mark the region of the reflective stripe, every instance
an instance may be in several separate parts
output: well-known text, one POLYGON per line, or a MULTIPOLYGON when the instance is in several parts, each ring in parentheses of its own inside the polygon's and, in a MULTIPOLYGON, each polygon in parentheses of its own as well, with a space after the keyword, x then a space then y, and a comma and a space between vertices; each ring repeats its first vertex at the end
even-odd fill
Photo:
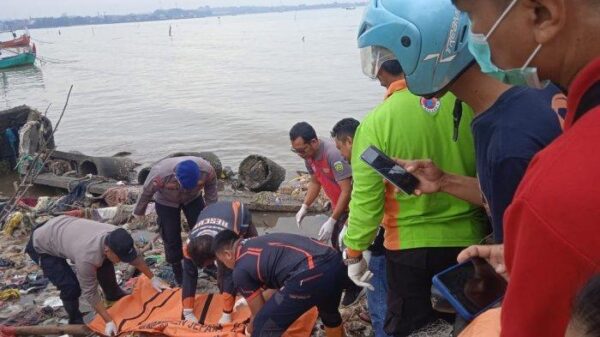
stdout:
POLYGON ((303 253, 306 256, 309 269, 313 269, 315 267, 312 255, 306 251, 297 247, 276 242, 270 242, 269 245, 272 246, 287 248, 303 253))

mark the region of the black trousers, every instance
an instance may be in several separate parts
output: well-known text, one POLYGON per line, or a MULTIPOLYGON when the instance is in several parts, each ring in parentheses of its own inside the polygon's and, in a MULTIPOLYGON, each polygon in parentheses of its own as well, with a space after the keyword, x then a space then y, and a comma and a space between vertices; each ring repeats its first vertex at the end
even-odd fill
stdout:
MULTIPOLYGON (((64 258, 54 256, 46 254, 40 254, 36 252, 33 246, 33 241, 31 238, 26 247, 26 252, 34 262, 40 266, 45 276, 56 286, 60 293, 59 297, 61 298, 69 315, 69 319, 71 323, 76 323, 80 322, 82 318, 78 308, 78 302, 81 295, 81 290, 79 282, 74 271, 64 258)), ((97 280, 104 293, 106 299, 110 301, 115 301, 128 294, 121 289, 117 282, 113 263, 106 258, 103 263, 97 270, 97 280)))
POLYGON ((181 233, 181 211, 183 211, 190 228, 193 228, 201 211, 205 208, 205 203, 202 195, 185 205, 176 208, 163 205, 156 203, 155 207, 158 218, 159 231, 164 244, 166 262, 172 265, 176 281, 180 285, 182 284, 183 276, 182 261, 183 257, 181 233))
POLYGON ((341 255, 337 254, 326 262, 318 264, 315 268, 303 272, 287 280, 282 288, 277 291, 265 304, 254 319, 252 337, 279 337, 302 315, 313 307, 317 307, 319 314, 324 325, 331 328, 339 326, 342 322, 342 318, 338 309, 343 289, 350 281, 347 276, 347 267, 343 264, 341 255))
POLYGON ((386 249, 386 264, 388 288, 387 300, 388 308, 384 325, 384 329, 386 333, 397 337, 410 335, 411 333, 440 318, 452 323, 455 315, 434 311, 431 304, 431 293, 432 279, 434 275, 455 264, 457 255, 463 248, 449 247, 451 248, 422 248, 392 251, 386 249))

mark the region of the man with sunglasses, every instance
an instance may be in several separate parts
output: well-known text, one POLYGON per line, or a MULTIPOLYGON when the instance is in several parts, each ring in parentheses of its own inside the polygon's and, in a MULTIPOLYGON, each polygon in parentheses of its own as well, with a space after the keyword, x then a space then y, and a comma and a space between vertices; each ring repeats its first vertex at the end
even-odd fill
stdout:
POLYGON ((308 209, 318 196, 322 188, 331 202, 333 211, 327 221, 322 225, 318 236, 319 240, 327 242, 331 240, 332 245, 335 249, 339 249, 337 241, 339 233, 346 221, 348 214, 348 208, 352 187, 352 174, 350 166, 336 147, 335 142, 330 139, 323 140, 318 138, 313 127, 306 122, 299 122, 292 127, 290 131, 291 150, 303 159, 311 178, 304 202, 296 217, 297 224, 300 229, 302 221, 306 214, 308 209))
MULTIPOLYGON (((297 225, 301 229, 301 222, 307 213, 308 209, 318 196, 322 187, 331 202, 333 211, 329 218, 321 227, 318 236, 318 240, 326 242, 331 241, 332 246, 339 251, 338 237, 348 217, 348 208, 352 187, 352 174, 350 166, 337 148, 333 139, 319 139, 313 127, 306 122, 299 122, 292 127, 290 131, 291 150, 304 160, 311 179, 303 204, 296 216, 297 225)), ((348 306, 355 302, 363 292, 362 287, 352 285, 345 292, 342 302, 342 306, 348 306)))
POLYGON ((335 145, 334 140, 320 140, 312 126, 304 121, 293 126, 290 132, 290 140, 292 144, 292 151, 302 158, 310 175, 310 182, 302 207, 296 215, 296 221, 300 229, 302 225, 302 221, 306 215, 308 209, 319 195, 322 187, 330 202, 333 209, 330 217, 321 227, 319 231, 319 240, 327 242, 330 240, 334 248, 339 250, 337 241, 339 233, 348 217, 348 206, 352 189, 352 169, 335 145))
POLYGON ((217 179, 215 171, 210 163, 199 157, 183 156, 184 157, 166 158, 154 165, 149 173, 133 213, 136 218, 144 217, 148 203, 154 199, 158 219, 159 231, 164 243, 166 261, 172 266, 176 281, 180 286, 183 280, 181 226, 181 212, 182 210, 190 227, 195 223, 205 204, 212 204, 218 201, 217 188, 217 179))

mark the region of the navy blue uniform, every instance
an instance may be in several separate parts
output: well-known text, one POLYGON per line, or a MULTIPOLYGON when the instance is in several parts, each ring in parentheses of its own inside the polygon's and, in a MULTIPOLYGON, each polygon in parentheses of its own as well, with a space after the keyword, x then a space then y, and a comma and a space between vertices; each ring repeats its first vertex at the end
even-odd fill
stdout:
MULTIPOLYGON (((241 237, 245 238, 254 237, 258 234, 255 227, 252 223, 251 214, 248 208, 242 203, 238 201, 221 201, 208 206, 202 211, 183 248, 183 305, 184 308, 193 308, 198 276, 198 267, 204 267, 204 265, 196 266, 189 255, 187 247, 190 241, 200 236, 208 235, 214 238, 218 233, 226 229, 232 230, 241 237)), ((233 311, 234 302, 236 293, 234 288, 232 276, 232 271, 219 262, 218 265, 218 284, 221 292, 224 296, 224 312, 229 313, 233 311)))
POLYGON ((494 240, 497 244, 503 242, 503 216, 504 212, 512 200, 518 186, 524 175, 529 163, 535 154, 544 148, 563 132, 561 127, 566 107, 566 98, 556 86, 551 85, 545 89, 539 90, 523 87, 513 87, 502 94, 492 107, 475 118, 472 123, 476 152, 478 178, 492 223, 494 240))
POLYGON ((266 303, 254 319, 252 337, 269 336, 274 337, 282 335, 293 322, 315 305, 325 326, 336 327, 342 323, 338 309, 343 289, 350 285, 346 268, 339 253, 331 247, 315 240, 299 235, 283 233, 275 233, 260 237, 244 240, 237 246, 235 267, 233 273, 234 284, 239 293, 249 300, 260 295, 263 289, 279 289, 266 303))

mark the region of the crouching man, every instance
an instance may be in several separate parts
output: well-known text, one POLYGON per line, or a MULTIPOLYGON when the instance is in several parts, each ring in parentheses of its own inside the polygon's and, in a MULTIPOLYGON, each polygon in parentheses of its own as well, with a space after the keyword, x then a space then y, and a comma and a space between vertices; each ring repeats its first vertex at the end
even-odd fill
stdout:
MULTIPOLYGON (((197 322, 197 318, 193 315, 193 311, 198 275, 198 268, 205 268, 215 264, 216 258, 212 247, 215 236, 223 230, 231 230, 241 237, 245 238, 254 237, 258 234, 256 228, 252 223, 252 219, 250 211, 244 204, 238 201, 223 201, 207 206, 200 214, 196 224, 192 230, 183 249, 183 316, 185 320, 197 322)), ((233 283, 232 270, 226 267, 221 263, 217 263, 217 276, 219 288, 225 299, 222 316, 218 323, 222 324, 231 322, 231 314, 234 308, 236 294, 233 283)))
POLYGON ((349 284, 346 268, 339 253, 330 246, 306 237, 287 233, 276 233, 250 239, 241 239, 234 231, 224 230, 215 237, 213 246, 217 259, 233 270, 233 279, 235 287, 246 298, 253 317, 247 327, 247 335, 254 337, 264 336, 275 337, 281 336, 293 322, 315 305, 326 328, 326 337, 343 337, 342 319, 338 309, 343 289, 349 284), (274 293, 268 300, 266 293, 274 293))
POLYGON ((137 255, 131 235, 125 230, 115 226, 84 219, 65 216, 60 216, 49 220, 34 230, 27 245, 26 252, 36 264, 40 266, 45 276, 58 288, 63 305, 69 316, 69 324, 83 324, 83 317, 79 309, 79 298, 82 294, 86 300, 106 322, 105 334, 109 336, 118 335, 118 330, 112 318, 108 313, 98 292, 98 283, 102 289, 107 301, 115 301, 128 294, 118 286, 115 274, 114 263, 123 262, 133 265, 142 273, 150 279, 153 287, 159 292, 169 287, 164 281, 154 276, 146 264, 143 258, 137 255), (67 258, 73 262, 77 275, 68 263, 67 258))

